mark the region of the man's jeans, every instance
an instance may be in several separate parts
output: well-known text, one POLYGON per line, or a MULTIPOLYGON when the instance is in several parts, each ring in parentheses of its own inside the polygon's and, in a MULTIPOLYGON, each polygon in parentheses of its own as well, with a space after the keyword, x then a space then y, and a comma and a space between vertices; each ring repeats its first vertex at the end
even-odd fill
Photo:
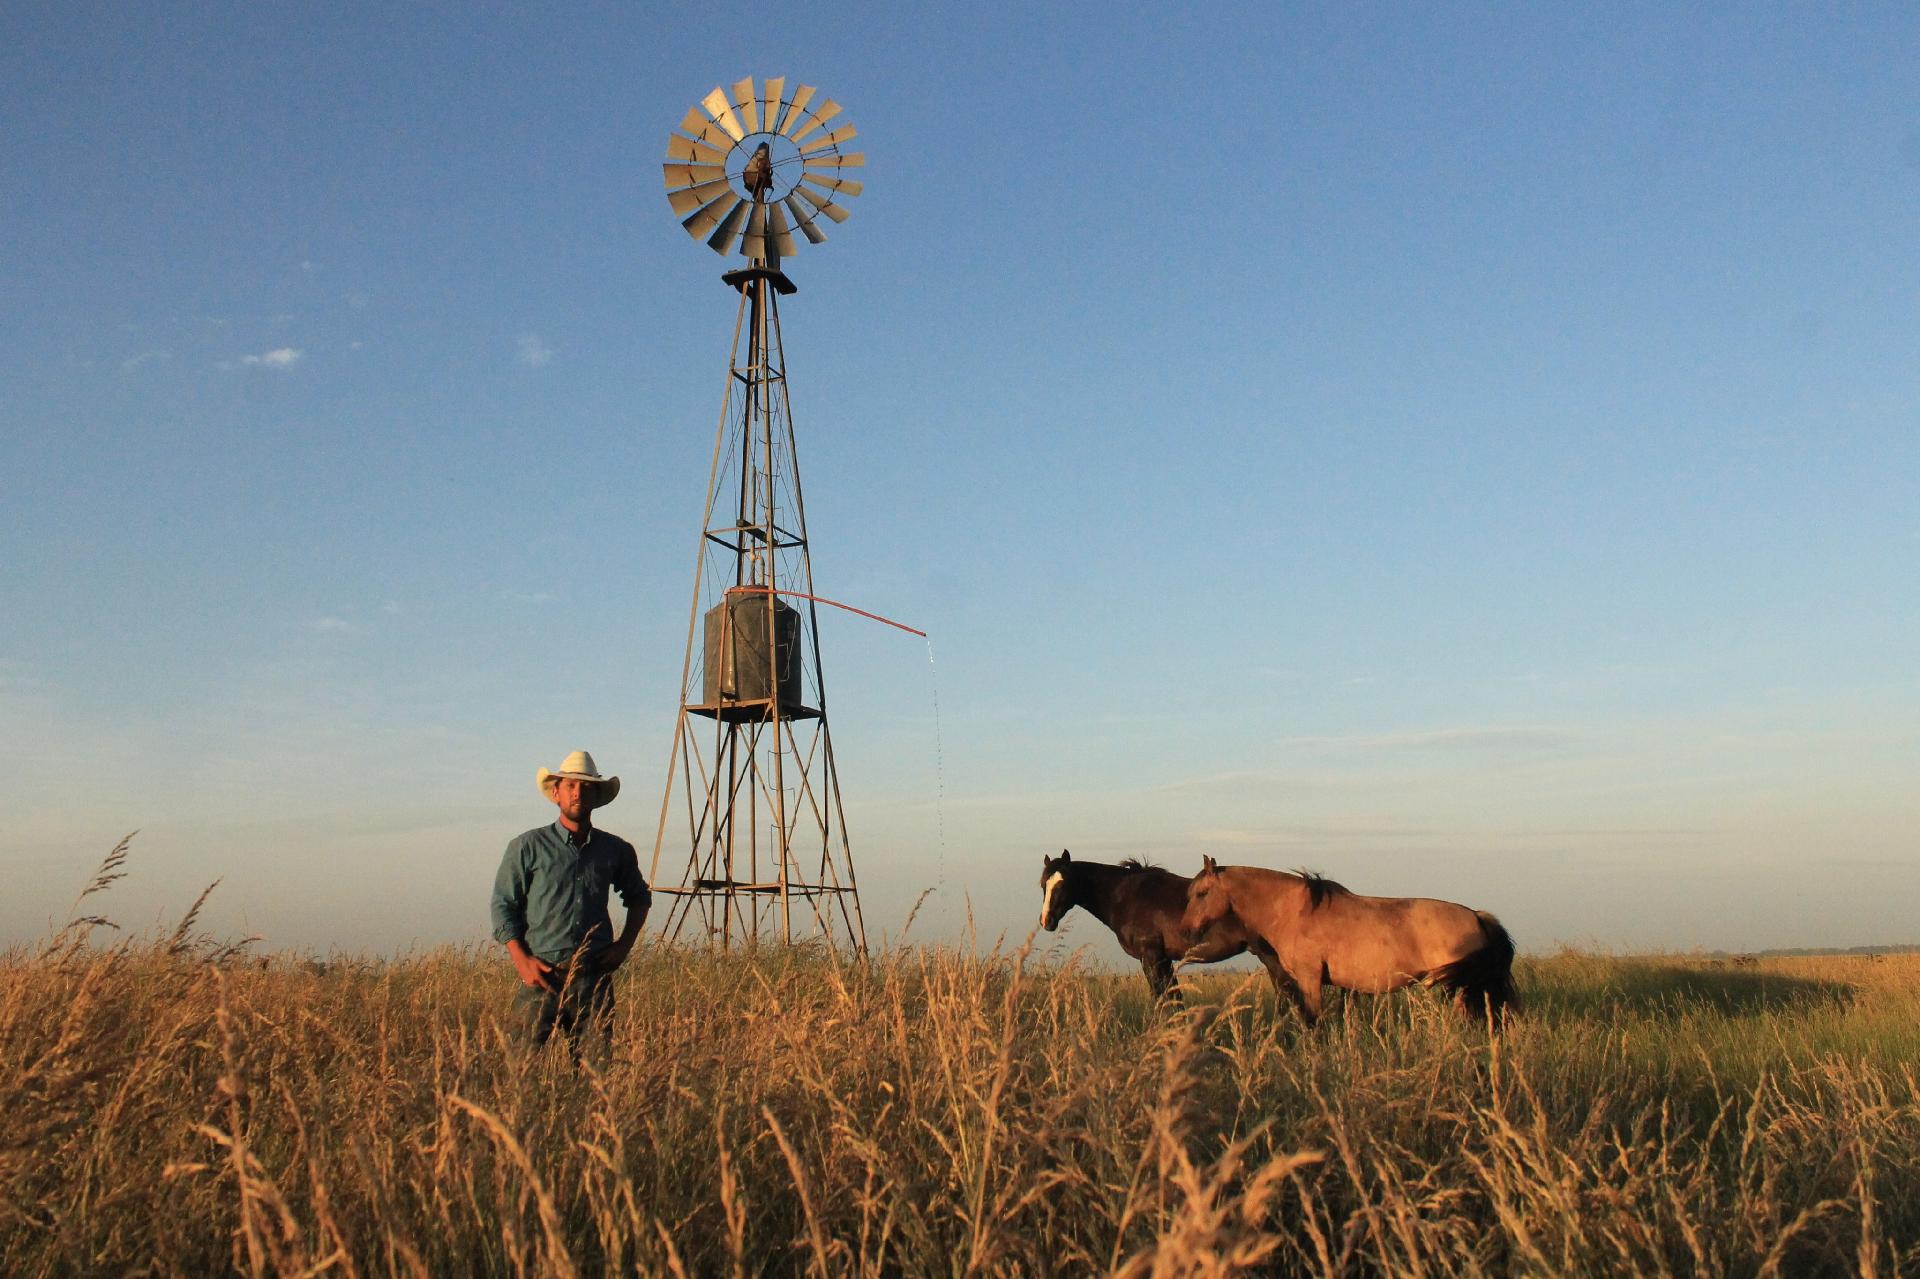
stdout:
POLYGON ((552 977, 566 982, 561 992, 523 985, 516 990, 514 1012, 520 1036, 529 1047, 536 1050, 545 1045, 556 1029, 565 1034, 574 1057, 604 1069, 611 1056, 611 1034, 614 1006, 612 973, 577 967, 568 981, 566 966, 556 966, 552 977))

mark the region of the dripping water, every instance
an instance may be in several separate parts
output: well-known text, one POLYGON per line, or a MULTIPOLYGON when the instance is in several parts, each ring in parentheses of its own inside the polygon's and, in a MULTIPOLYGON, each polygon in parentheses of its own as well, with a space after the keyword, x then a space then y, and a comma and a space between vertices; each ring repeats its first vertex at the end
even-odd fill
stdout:
POLYGON ((945 854, 944 813, 944 764, 937 677, 932 639, 928 635, 927 640, 935 737, 936 790, 937 873, 936 888, 945 888, 944 862, 945 854))

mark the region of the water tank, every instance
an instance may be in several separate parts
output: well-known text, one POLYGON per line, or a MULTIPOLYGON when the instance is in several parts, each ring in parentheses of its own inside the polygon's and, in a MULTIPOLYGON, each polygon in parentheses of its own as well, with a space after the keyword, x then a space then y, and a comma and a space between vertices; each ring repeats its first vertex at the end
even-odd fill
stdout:
POLYGON ((715 707, 729 701, 761 701, 769 699, 776 679, 781 710, 800 707, 802 694, 798 612, 770 594, 744 593, 728 597, 705 614, 704 649, 704 702, 715 707), (773 654, 769 657, 769 607, 772 611, 773 654))

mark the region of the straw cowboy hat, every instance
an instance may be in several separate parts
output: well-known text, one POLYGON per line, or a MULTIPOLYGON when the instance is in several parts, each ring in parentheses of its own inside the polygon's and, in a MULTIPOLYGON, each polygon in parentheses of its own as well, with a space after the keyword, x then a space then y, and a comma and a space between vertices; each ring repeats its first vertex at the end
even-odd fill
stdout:
POLYGON ((542 793, 551 800, 556 783, 562 779, 577 779, 596 783, 598 788, 596 807, 611 803, 620 791, 620 778, 601 776, 590 754, 584 751, 575 751, 567 756, 558 770, 538 769, 537 782, 542 793))

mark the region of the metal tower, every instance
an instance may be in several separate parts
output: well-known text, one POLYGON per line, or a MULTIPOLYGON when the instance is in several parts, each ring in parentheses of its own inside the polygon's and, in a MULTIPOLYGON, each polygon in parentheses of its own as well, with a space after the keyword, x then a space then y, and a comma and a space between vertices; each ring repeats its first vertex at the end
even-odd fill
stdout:
POLYGON ((822 132, 841 109, 803 85, 788 97, 783 79, 767 80, 758 91, 751 77, 708 95, 669 139, 665 173, 670 201, 689 232, 725 256, 737 250, 748 263, 721 276, 740 298, 699 546, 678 713, 649 881, 668 899, 664 935, 710 939, 722 946, 814 937, 864 950, 866 943, 828 720, 808 538, 782 348, 778 300, 797 291, 779 264, 795 252, 794 230, 816 245, 826 237, 816 223, 848 216, 837 200, 861 192, 842 172, 865 161, 842 147, 856 132, 848 125, 822 132), (670 875, 685 857, 677 882, 661 879, 663 859, 670 875))

